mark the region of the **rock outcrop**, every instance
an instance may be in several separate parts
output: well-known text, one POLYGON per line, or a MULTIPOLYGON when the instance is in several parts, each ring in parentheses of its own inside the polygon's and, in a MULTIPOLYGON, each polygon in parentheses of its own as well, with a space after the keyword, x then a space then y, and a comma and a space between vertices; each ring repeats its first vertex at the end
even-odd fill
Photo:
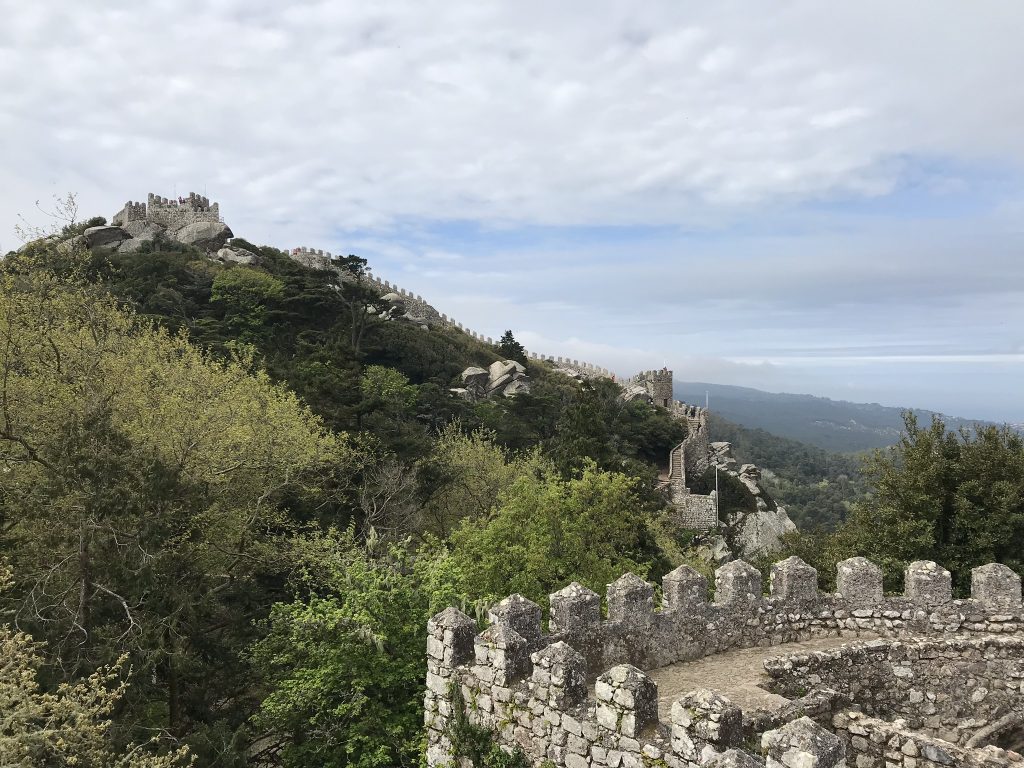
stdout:
POLYGON ((94 226, 86 229, 83 233, 84 241, 87 247, 92 248, 114 249, 124 241, 130 238, 130 234, 120 227, 114 226, 94 226))
POLYGON ((731 443, 714 441, 711 445, 711 465, 717 467, 719 472, 737 479, 753 497, 756 508, 753 512, 740 512, 729 515, 723 522, 727 528, 727 536, 732 542, 737 556, 751 558, 781 550, 781 540, 785 534, 795 532, 797 528, 783 507, 766 497, 760 485, 761 471, 755 464, 747 463, 736 469, 737 463, 731 452, 731 443))
POLYGON ((258 262, 258 256, 250 251, 242 248, 225 247, 218 250, 215 255, 215 258, 221 261, 250 265, 258 262))
POLYGON ((169 236, 173 239, 185 244, 194 246, 209 251, 219 250, 233 235, 232 231, 226 224, 219 222, 200 221, 187 224, 179 229, 169 231, 169 236))
POLYGON ((469 367, 461 373, 462 387, 450 389, 455 394, 474 401, 500 395, 508 397, 529 391, 530 380, 523 365, 517 361, 506 360, 493 362, 488 369, 477 367, 469 367))

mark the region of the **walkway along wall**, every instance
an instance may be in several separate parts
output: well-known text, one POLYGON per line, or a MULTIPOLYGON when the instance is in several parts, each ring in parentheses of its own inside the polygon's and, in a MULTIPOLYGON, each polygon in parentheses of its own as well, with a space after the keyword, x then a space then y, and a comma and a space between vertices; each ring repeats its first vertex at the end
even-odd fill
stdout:
MULTIPOLYGON (((1010 569, 996 565, 975 569, 971 600, 952 600, 950 574, 932 562, 915 562, 907 568, 904 595, 884 598, 880 568, 860 557, 839 563, 837 594, 819 593, 816 571, 795 557, 772 566, 769 597, 763 596, 760 572, 739 560, 716 570, 714 599, 709 601, 707 580, 685 565, 664 577, 660 610, 655 610, 653 586, 628 573, 607 588, 607 619, 601 617, 601 596, 576 583, 550 596, 549 634, 542 633, 540 606, 515 594, 491 608, 488 628, 478 635, 476 623, 452 607, 428 622, 426 717, 429 765, 444 765, 452 759, 447 731, 459 689, 472 721, 494 729, 503 745, 519 745, 536 764, 548 759, 561 768, 652 765, 695 766, 699 764, 762 765, 760 758, 737 749, 743 741, 742 712, 711 691, 698 691, 680 698, 666 714, 657 710, 657 686, 642 671, 741 647, 772 645, 826 635, 857 636, 865 631, 885 636, 926 635, 1020 634, 1022 625, 1020 579, 1010 569), (592 694, 586 682, 597 676, 592 694)), ((804 717, 761 735, 769 765, 839 765, 845 749, 840 738, 804 717), (805 749, 814 762, 795 763, 784 754, 805 749)))

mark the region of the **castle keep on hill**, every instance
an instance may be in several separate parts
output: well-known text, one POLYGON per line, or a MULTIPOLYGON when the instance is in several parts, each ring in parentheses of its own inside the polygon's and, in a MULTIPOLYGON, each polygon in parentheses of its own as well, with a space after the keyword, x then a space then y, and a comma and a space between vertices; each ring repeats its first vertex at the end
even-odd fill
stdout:
POLYGON ((210 203, 209 198, 193 193, 178 199, 169 199, 149 193, 146 203, 128 201, 124 208, 113 216, 111 221, 112 225, 122 227, 132 222, 142 221, 156 224, 174 230, 195 222, 220 222, 219 203, 210 203))
POLYGON ((653 586, 629 572, 607 587, 605 618, 600 596, 575 582, 549 597, 548 632, 543 631, 541 607, 516 594, 491 607, 485 631, 459 610, 448 608, 428 621, 425 713, 430 767, 454 764, 451 724, 459 706, 470 721, 493 731, 502 746, 522 748, 534 766, 553 765, 557 768, 784 768, 999 768, 1024 764, 1020 754, 994 745, 999 741, 1019 742, 1024 716, 1024 627, 1020 577, 1006 566, 993 564, 973 569, 971 599, 952 600, 950 573, 931 561, 914 562, 906 569, 904 594, 890 597, 883 595, 881 570, 867 559, 853 558, 838 564, 837 594, 819 593, 816 570, 794 556, 771 567, 770 594, 765 597, 760 572, 741 560, 717 569, 712 600, 704 576, 684 565, 664 577, 658 607, 653 586), (827 638, 841 638, 833 650, 799 652, 763 662, 771 688, 783 703, 746 712, 715 690, 699 688, 661 702, 652 671, 742 649, 827 638))

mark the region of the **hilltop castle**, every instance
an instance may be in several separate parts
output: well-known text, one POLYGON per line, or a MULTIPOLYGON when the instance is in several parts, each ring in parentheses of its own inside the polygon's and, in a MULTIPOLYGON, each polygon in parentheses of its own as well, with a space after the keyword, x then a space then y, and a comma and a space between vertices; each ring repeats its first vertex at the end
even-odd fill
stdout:
POLYGON ((192 223, 201 222, 221 222, 218 203, 210 203, 209 199, 196 193, 177 199, 170 199, 149 193, 146 203, 128 201, 122 209, 112 217, 111 225, 122 227, 132 222, 147 222, 172 230, 178 229, 192 223))

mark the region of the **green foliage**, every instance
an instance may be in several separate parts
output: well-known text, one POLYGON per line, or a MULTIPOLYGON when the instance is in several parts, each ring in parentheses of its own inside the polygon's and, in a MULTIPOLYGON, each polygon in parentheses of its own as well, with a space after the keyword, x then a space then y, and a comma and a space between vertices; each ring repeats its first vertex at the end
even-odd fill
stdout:
POLYGON ((452 706, 452 715, 446 733, 451 742, 453 757, 466 759, 475 768, 529 768, 530 763, 524 752, 518 746, 512 751, 504 751, 498 743, 492 730, 472 723, 467 714, 465 701, 458 681, 453 681, 448 688, 449 699, 452 706))
MULTIPOLYGON (((129 687, 123 678, 127 658, 121 657, 109 666, 101 667, 86 678, 61 686, 54 692, 43 690, 39 681, 45 662, 38 645, 27 635, 5 624, 0 627, 0 708, 5 722, 0 732, 0 764, 24 766, 75 765, 84 768, 187 768, 193 764, 187 748, 161 748, 160 737, 155 737, 145 744, 124 746, 121 750, 111 740, 112 723, 110 718, 129 687)), ((0 564, 0 592, 11 586, 10 569, 0 564)))
POLYGON ((762 485, 767 492, 782 502, 791 518, 803 531, 819 527, 832 529, 845 520, 853 503, 867 494, 867 486, 860 473, 861 456, 831 453, 819 448, 775 435, 760 429, 749 429, 732 423, 713 413, 709 417, 709 429, 714 439, 730 442, 738 463, 753 463, 763 468, 762 485))
POLYGON ((251 622, 274 601, 274 581, 288 564, 283 539, 303 514, 326 514, 343 504, 348 474, 358 461, 345 438, 332 434, 289 393, 243 359, 216 361, 181 337, 157 330, 94 289, 40 272, 27 276, 0 275, 0 371, 5 385, 0 411, 0 458, 4 480, 0 551, 11 559, 16 579, 6 606, 20 614, 19 624, 45 642, 52 681, 77 680, 129 653, 133 669, 132 686, 118 708, 128 732, 115 734, 116 741, 158 728, 185 734, 215 719, 227 724, 227 734, 243 726, 253 692, 236 684, 245 674, 237 652, 253 639, 251 622))
POLYGON ((511 330, 506 330, 498 342, 498 355, 504 359, 510 359, 526 364, 527 360, 526 351, 522 344, 515 339, 511 330))
POLYGON ((420 471, 427 497, 423 505, 424 531, 445 537, 462 518, 469 518, 479 520, 487 518, 501 493, 518 477, 530 472, 533 463, 527 458, 516 457, 497 443, 493 434, 481 428, 464 435, 459 422, 452 422, 441 430, 435 442, 431 455, 421 462, 420 471))
MULTIPOLYGON (((466 365, 490 365, 500 354, 459 331, 380 321, 361 258, 347 257, 333 270, 310 270, 275 249, 232 241, 259 256, 254 266, 220 265, 193 248, 158 238, 137 254, 84 253, 42 241, 5 261, 0 272, 0 332, 7 335, 0 365, 7 374, 7 427, 0 425, 3 472, 0 547, 16 560, 18 579, 6 603, 43 642, 42 686, 72 685, 129 654, 130 682, 109 727, 110 742, 119 747, 157 730, 187 742, 203 765, 409 765, 420 759, 423 632, 427 616, 451 603, 473 609, 518 589, 538 601, 573 579, 599 589, 626 570, 654 575, 685 555, 686 542, 660 528, 663 499, 652 491, 655 471, 686 432, 662 410, 623 400, 609 381, 574 382, 535 362, 528 364, 533 393, 472 404, 449 393, 466 365)), ((481 765, 518 765, 519 757, 491 747, 479 754, 481 765)))
POLYGON ((865 474, 877 491, 855 509, 849 521, 838 532, 833 543, 837 559, 855 554, 869 557, 882 566, 889 588, 902 588, 902 567, 915 559, 931 559, 952 571, 955 585, 962 594, 969 586, 970 568, 990 562, 1001 562, 1021 572, 1024 568, 1019 542, 1024 540, 1024 438, 1007 428, 979 427, 976 432, 951 432, 937 416, 924 428, 910 412, 905 417, 905 432, 897 446, 876 453, 865 463, 865 474))
POLYGON ((529 471, 519 475, 500 495, 492 512, 485 518, 467 518, 451 533, 448 557, 443 561, 454 592, 475 599, 497 599, 515 591, 543 605, 549 594, 574 579, 597 591, 629 570, 645 576, 649 571, 652 543, 648 527, 650 514, 638 492, 636 480, 620 473, 606 472, 589 465, 577 476, 564 480, 550 464, 535 456, 529 471))
POLYGON ((671 418, 667 411, 639 402, 626 402, 620 398, 621 388, 605 378, 577 383, 553 374, 535 381, 531 392, 514 398, 488 401, 477 407, 476 416, 483 425, 494 432, 499 441, 513 449, 526 449, 540 445, 564 474, 569 475, 591 462, 604 469, 622 471, 641 476, 653 483, 655 467, 666 463, 669 450, 684 439, 687 430, 684 424, 671 418))
POLYGON ((248 340, 254 332, 265 324, 270 308, 283 296, 284 288, 282 283, 263 271, 242 266, 235 266, 218 273, 211 286, 211 302, 218 303, 224 307, 225 322, 238 333, 240 340, 248 340))
POLYGON ((252 659, 268 690, 255 723, 267 732, 261 742, 267 752, 278 752, 283 766, 416 766, 422 724, 423 664, 428 598, 407 575, 407 552, 397 546, 378 553, 372 545, 359 545, 351 530, 308 537, 297 542, 300 565, 295 600, 275 605, 267 622, 268 634, 252 650, 252 659))

